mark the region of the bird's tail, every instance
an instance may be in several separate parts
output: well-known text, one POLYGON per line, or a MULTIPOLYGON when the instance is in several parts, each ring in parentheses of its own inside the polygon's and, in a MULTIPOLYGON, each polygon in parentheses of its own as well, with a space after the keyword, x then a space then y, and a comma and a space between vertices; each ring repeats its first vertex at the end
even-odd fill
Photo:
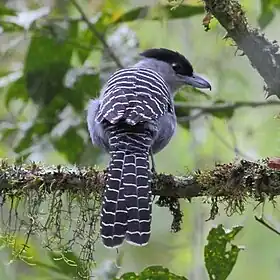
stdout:
POLYGON ((103 242, 106 247, 117 247, 121 245, 125 239, 134 245, 143 246, 147 244, 150 236, 151 218, 151 175, 149 165, 149 151, 152 141, 152 136, 142 133, 129 133, 127 132, 121 133, 110 134, 111 159, 109 166, 108 175, 101 217, 101 235, 103 242))

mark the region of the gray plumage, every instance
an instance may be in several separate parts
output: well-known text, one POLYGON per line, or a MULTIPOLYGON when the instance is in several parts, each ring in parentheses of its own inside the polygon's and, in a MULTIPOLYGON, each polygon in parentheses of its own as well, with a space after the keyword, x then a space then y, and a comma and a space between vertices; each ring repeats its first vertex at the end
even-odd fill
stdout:
POLYGON ((124 239, 131 244, 142 246, 148 243, 151 230, 151 175, 149 161, 149 154, 161 151, 169 142, 174 134, 176 126, 176 118, 173 98, 176 90, 185 84, 203 88, 211 88, 209 83, 194 73, 191 65, 187 59, 179 53, 164 49, 151 49, 142 53, 143 58, 132 67, 116 71, 109 79, 103 88, 98 99, 91 100, 88 107, 87 118, 88 129, 93 143, 101 147, 110 154, 111 158, 108 169, 108 175, 101 214, 100 230, 103 243, 107 247, 118 247, 123 243, 124 239))

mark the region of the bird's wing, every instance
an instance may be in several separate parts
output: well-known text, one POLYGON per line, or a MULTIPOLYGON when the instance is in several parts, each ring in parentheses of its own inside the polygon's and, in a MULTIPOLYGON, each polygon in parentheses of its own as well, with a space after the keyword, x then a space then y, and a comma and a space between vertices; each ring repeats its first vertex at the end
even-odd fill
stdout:
POLYGON ((96 119, 99 122, 106 120, 113 124, 123 121, 130 125, 134 125, 140 122, 155 121, 166 113, 172 107, 170 97, 169 89, 163 79, 154 71, 145 69, 135 69, 131 68, 118 71, 110 78, 106 86, 100 103, 100 107, 96 119))

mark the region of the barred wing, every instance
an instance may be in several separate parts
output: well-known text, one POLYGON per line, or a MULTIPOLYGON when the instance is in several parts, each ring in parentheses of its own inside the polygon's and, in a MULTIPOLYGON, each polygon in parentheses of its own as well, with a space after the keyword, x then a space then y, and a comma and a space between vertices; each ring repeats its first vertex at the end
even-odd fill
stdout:
POLYGON ((129 68, 127 69, 119 70, 110 78, 104 90, 98 114, 95 121, 100 122, 107 120, 112 124, 116 124, 121 120, 130 125, 134 125, 141 122, 156 120, 161 116, 165 115, 168 110, 172 109, 169 89, 161 76, 154 71, 149 69, 129 68))

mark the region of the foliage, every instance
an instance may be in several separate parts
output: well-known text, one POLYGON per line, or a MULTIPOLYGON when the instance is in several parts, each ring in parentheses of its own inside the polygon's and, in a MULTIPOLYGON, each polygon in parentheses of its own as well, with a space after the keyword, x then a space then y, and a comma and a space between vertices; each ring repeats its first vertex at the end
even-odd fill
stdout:
MULTIPOLYGON (((9 84, 5 97, 6 107, 8 111, 15 102, 21 101, 21 108, 25 108, 30 102, 34 105, 28 121, 20 126, 16 123, 2 129, 2 140, 7 141, 12 137, 16 139, 13 148, 20 160, 27 159, 32 154, 34 146, 45 147, 46 140, 71 163, 80 163, 88 154, 88 141, 85 123, 84 110, 89 99, 94 98, 98 95, 103 82, 102 78, 111 68, 98 71, 98 65, 88 63, 91 56, 104 58, 109 56, 99 39, 99 35, 104 33, 114 35, 115 31, 122 23, 146 19, 159 20, 157 21, 187 18, 204 13, 203 6, 183 5, 171 10, 171 6, 157 5, 153 7, 145 6, 115 14, 110 10, 104 10, 102 14, 93 19, 96 31, 94 34, 83 20, 69 17, 68 19, 61 18, 61 20, 53 19, 52 11, 34 10, 35 18, 29 22, 27 32, 24 25, 20 25, 18 20, 19 16, 24 16, 24 12, 19 13, 14 10, 7 8, 2 4, 0 8, 0 13, 2 28, 4 33, 28 32, 31 38, 25 57, 21 75, 9 84)), ((90 163, 95 163, 100 154, 98 150, 91 148, 92 155, 90 163)), ((189 114, 188 110, 177 109, 178 116, 185 116, 189 114)), ((212 114, 221 117, 229 117, 217 112, 212 114)), ((187 100, 182 95, 178 95, 177 100, 187 100)), ((18 118, 22 118, 22 110, 18 110, 18 118)), ((189 128, 188 122, 181 123, 185 128, 189 128)), ((3 78, 7 78, 14 72, 8 72, 3 78)), ((200 92, 194 89, 194 93, 200 92)))
POLYGON ((280 1, 278 0, 261 0, 261 13, 258 20, 259 22, 260 27, 264 28, 268 26, 268 24, 272 21, 275 16, 275 13, 278 8, 279 11, 280 7, 280 1))
POLYGON ((127 273, 123 274, 120 278, 117 279, 124 280, 142 280, 146 279, 161 280, 187 280, 187 278, 179 276, 176 275, 170 272, 169 271, 169 270, 160 266, 150 266, 152 267, 148 267, 145 269, 139 274, 138 275, 134 273, 127 273))
MULTIPOLYGON (((100 89, 100 74, 97 69, 97 65, 87 66, 87 60, 92 54, 106 56, 106 50, 100 49, 101 43, 97 34, 92 33, 82 20, 71 18, 52 21, 51 10, 46 15, 50 18, 45 19, 46 14, 42 14, 40 9, 33 11, 37 15, 27 30, 30 34, 31 38, 26 54, 21 76, 10 84, 5 97, 5 103, 8 110, 14 101, 22 100, 22 107, 31 102, 35 105, 26 129, 22 130, 15 125, 3 131, 3 140, 9 139, 12 135, 19 139, 13 148, 21 160, 27 158, 32 152, 32 147, 46 139, 50 142, 57 151, 63 154, 69 163, 79 163, 87 149, 87 141, 83 136, 85 128, 84 110, 89 99, 98 96, 100 89), (74 115, 73 120, 65 121, 63 114, 74 115)), ((116 17, 112 12, 104 10, 102 15, 97 18, 94 27, 100 33, 112 34, 121 23, 144 19, 151 16, 154 20, 186 18, 203 13, 203 7, 185 5, 171 11, 169 6, 157 6, 153 7, 145 6, 123 12, 116 17)), ((2 4, 0 8, 1 23, 4 32, 17 32, 21 27, 17 22, 17 17, 23 14, 7 8, 2 4), (6 28, 9 23, 9 29, 6 28)), ((23 25, 21 31, 26 32, 23 25)), ((95 153, 98 157, 97 150, 95 153)))
MULTIPOLYGON (((61 279, 88 279, 90 275, 102 277, 102 279, 131 280, 142 280, 146 279, 157 280, 186 280, 188 278, 171 273, 168 269, 158 265, 146 267, 143 271, 139 273, 129 272, 125 273, 118 277, 119 271, 123 257, 123 253, 118 254, 116 262, 108 261, 105 263, 98 269, 93 270, 84 266, 84 265, 76 254, 72 252, 47 252, 48 258, 49 259, 44 262, 31 257, 30 251, 36 252, 36 248, 31 245, 31 249, 28 249, 20 258, 32 265, 34 269, 51 273, 48 275, 54 275, 62 277, 61 279)), ((243 226, 237 226, 231 229, 225 230, 221 224, 216 227, 211 229, 207 237, 208 243, 204 248, 205 265, 208 271, 209 279, 225 280, 235 265, 241 247, 231 244, 238 233, 242 230, 243 226), (231 248, 227 248, 230 243, 231 248)), ((7 239, 1 238, 2 244, 7 244, 7 239)))
MULTIPOLYGON (((142 4, 138 7, 123 7, 119 1, 107 1, 86 21, 69 1, 58 1, 65 2, 67 16, 59 10, 58 5, 52 9, 40 8, 20 12, 0 2, 0 31, 2 35, 12 38, 19 44, 27 38, 22 62, 18 68, 4 63, 0 67, 0 75, 2 91, 3 110, 6 114, 0 129, 2 142, 11 148, 18 161, 27 160, 37 151, 56 152, 64 157, 66 162, 72 164, 100 164, 101 152, 97 149, 92 147, 87 132, 85 120, 85 109, 89 99, 97 97, 106 78, 117 66, 102 39, 105 40, 124 66, 134 62, 139 45, 138 36, 132 29, 133 24, 144 25, 147 21, 158 22, 163 25, 166 21, 173 22, 198 16, 202 24, 204 9, 203 5, 180 0, 170 5, 157 4, 152 6, 142 4), (25 23, 20 19, 26 18, 25 23)), ((220 225, 210 230, 207 244, 204 249, 204 261, 210 279, 221 280, 227 279, 236 263, 241 248, 231 243, 242 227, 238 226, 228 231, 220 225)), ((26 263, 32 264, 32 272, 37 269, 39 274, 43 273, 47 279, 71 279, 82 276, 88 278, 91 272, 78 255, 68 251, 59 252, 53 251, 44 252, 46 259, 32 258, 29 253, 37 248, 31 247, 26 258, 20 258, 26 263)), ((125 273, 117 279, 187 279, 171 272, 163 265, 147 267, 139 273, 131 272, 125 273)), ((216 99, 205 95, 201 90, 184 89, 176 97, 176 102, 206 101, 212 104, 226 104, 226 98, 218 96, 216 99)), ((261 0, 261 12, 258 19, 261 28, 265 28, 271 23, 280 7, 280 0, 261 0)), ((176 112, 184 132, 191 129, 192 110, 178 106, 176 112)), ((219 121, 226 122, 235 117, 235 109, 230 108, 225 110, 212 110, 209 114, 219 121)), ((15 239, 5 235, 1 240, 1 247, 9 247, 14 251, 8 257, 17 259, 19 248, 15 247, 15 239)), ((17 44, 10 39, 2 55, 6 59, 18 52, 17 44)), ((232 71, 230 75, 231 79, 243 83, 243 90, 248 84, 248 80, 232 71)), ((16 216, 19 212, 17 202, 12 207, 16 216)), ((76 222, 85 221, 81 210, 76 222)), ((52 201, 61 201, 60 194, 55 196, 52 201)), ((179 202, 176 200, 177 211, 181 214, 179 202)), ((223 73, 231 71, 221 69, 220 74, 223 80, 223 73)), ((29 201, 39 199, 38 196, 29 197, 29 201)), ((29 215, 29 223, 33 223, 33 216, 29 215)), ((85 4, 82 9, 87 10, 85 4)), ((209 58, 211 67, 213 62, 209 58)))
POLYGON ((230 230, 225 230, 221 224, 216 228, 211 229, 207 238, 208 242, 204 249, 205 264, 209 275, 210 280, 225 280, 228 276, 232 270, 236 262, 239 252, 241 248, 235 245, 231 244, 236 235, 242 230, 243 226, 237 226, 230 230), (228 244, 232 248, 228 249, 228 244))

